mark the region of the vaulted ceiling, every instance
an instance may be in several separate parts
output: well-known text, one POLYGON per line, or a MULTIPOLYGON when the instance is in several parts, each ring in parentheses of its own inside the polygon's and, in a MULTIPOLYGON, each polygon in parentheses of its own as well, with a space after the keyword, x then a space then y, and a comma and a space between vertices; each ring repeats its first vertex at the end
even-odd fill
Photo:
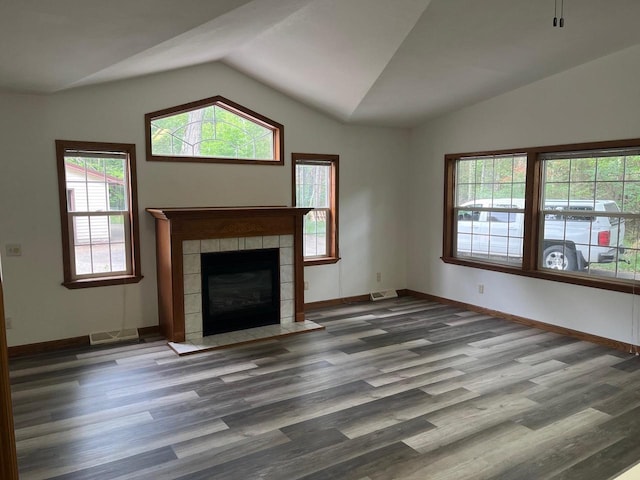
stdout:
POLYGON ((0 0, 0 89, 17 92, 50 93, 82 86, 169 70, 218 60, 288 95, 348 123, 391 126, 411 126, 438 115, 502 93, 600 57, 640 43, 640 0, 564 0, 565 28, 552 27, 555 0, 108 0, 0 0))

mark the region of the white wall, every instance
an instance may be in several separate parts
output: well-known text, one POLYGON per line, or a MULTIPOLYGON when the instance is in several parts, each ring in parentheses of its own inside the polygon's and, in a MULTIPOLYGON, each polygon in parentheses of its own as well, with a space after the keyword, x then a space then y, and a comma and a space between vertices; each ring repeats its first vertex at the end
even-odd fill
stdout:
POLYGON ((154 223, 144 209, 148 207, 206 206, 291 205, 291 152, 340 154, 340 248, 342 260, 334 265, 309 267, 304 270, 311 289, 305 293, 308 302, 362 294, 383 288, 405 288, 406 196, 405 182, 409 136, 406 130, 346 126, 292 100, 222 64, 211 64, 137 79, 78 89, 49 96, 0 94, 0 143, 2 147, 0 187, 0 250, 4 269, 6 314, 13 319, 13 329, 7 331, 9 345, 18 345, 86 335, 91 332, 157 325, 154 223), (61 285, 63 278, 54 139, 136 143, 142 273, 145 277, 140 284, 69 290, 61 285), (285 125, 285 167, 213 164, 145 162, 143 115, 148 112, 220 94, 285 125), (22 257, 4 257, 7 243, 22 244, 22 257), (375 272, 382 272, 382 283, 376 283, 375 272))
POLYGON ((411 195, 408 228, 408 288, 622 341, 639 344, 640 302, 631 295, 445 264, 440 259, 442 251, 443 188, 444 154, 632 138, 640 138, 640 47, 635 47, 573 69, 430 122, 412 131, 409 175, 411 195), (477 288, 478 283, 485 284, 485 293, 480 295, 477 288))

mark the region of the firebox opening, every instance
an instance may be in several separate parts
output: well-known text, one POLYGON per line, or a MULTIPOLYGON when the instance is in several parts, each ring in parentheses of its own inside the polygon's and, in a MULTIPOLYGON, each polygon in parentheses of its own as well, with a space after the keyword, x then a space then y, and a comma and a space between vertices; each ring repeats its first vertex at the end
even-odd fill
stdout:
POLYGON ((227 252, 205 253, 201 257, 203 336, 280 323, 279 249, 246 250, 227 252))

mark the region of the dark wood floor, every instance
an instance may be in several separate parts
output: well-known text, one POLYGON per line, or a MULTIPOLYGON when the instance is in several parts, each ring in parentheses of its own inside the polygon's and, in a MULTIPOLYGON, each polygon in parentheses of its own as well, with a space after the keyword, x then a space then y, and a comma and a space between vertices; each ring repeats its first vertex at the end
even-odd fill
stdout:
POLYGON ((310 313, 309 318, 326 326, 327 330, 179 358, 161 341, 69 351, 12 360, 11 365, 17 442, 21 479, 231 479, 338 479, 342 480, 425 479, 608 479, 640 460, 640 360, 635 356, 449 306, 406 297, 385 302, 356 304, 310 313))

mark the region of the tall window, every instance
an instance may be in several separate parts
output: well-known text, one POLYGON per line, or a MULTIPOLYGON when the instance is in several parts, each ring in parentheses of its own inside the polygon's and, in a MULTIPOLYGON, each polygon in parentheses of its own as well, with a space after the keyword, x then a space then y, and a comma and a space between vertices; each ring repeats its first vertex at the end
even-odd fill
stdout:
POLYGON ((633 292, 640 277, 640 140, 619 141, 532 148, 488 153, 446 155, 445 198, 443 260, 447 262, 621 291, 633 292))
POLYGON ((182 161, 223 163, 284 164, 283 150, 284 128, 281 124, 220 96, 206 99, 150 113, 145 115, 145 124, 147 139, 147 160, 156 161, 182 161))
POLYGON ((303 239, 305 265, 333 263, 339 261, 338 246, 338 165, 339 159, 338 155, 329 155, 292 153, 294 195, 294 206, 314 208, 304 218, 304 235, 303 239))
POLYGON ((544 246, 540 266, 544 268, 579 271, 591 276, 635 280, 640 272, 638 262, 638 230, 640 215, 640 150, 636 148, 615 148, 589 151, 573 151, 544 153, 540 157, 542 165, 541 236, 544 240, 558 239, 571 246, 563 250, 557 246, 544 246))
POLYGON ((127 144, 97 143, 56 140, 63 247, 64 275, 64 285, 70 288, 77 288, 124 283, 132 283, 141 280, 138 250, 137 201, 135 178, 135 145, 127 144))
POLYGON ((455 207, 457 222, 456 256, 473 258, 488 262, 521 265, 523 250, 524 200, 526 168, 526 155, 500 155, 478 156, 462 158, 456 163, 456 203, 455 207))

